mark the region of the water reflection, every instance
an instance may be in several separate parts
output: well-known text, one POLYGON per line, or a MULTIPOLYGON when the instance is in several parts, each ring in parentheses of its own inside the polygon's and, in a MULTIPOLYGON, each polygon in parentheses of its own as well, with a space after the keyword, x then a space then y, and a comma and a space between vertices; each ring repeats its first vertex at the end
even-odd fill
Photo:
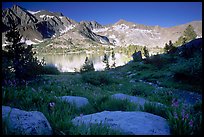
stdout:
MULTIPOLYGON (((38 59, 42 59, 44 57, 46 64, 52 64, 57 67, 60 72, 79 72, 85 61, 85 59, 87 56, 89 60, 93 61, 93 64, 96 71, 99 71, 104 70, 105 66, 106 66, 104 62, 103 64, 104 53, 94 53, 90 54, 84 53, 72 53, 68 54, 55 54, 53 55, 49 54, 37 55, 38 59)), ((112 59, 111 52, 107 52, 106 54, 108 55, 109 65, 112 66, 115 61, 115 66, 121 66, 125 64, 131 60, 131 58, 126 55, 122 53, 115 53, 115 60, 112 59)))

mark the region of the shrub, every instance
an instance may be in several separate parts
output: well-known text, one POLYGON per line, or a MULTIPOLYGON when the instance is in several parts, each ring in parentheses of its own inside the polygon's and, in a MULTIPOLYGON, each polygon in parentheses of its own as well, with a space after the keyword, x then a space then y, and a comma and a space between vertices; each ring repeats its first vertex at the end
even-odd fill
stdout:
POLYGON ((110 98, 107 99, 109 100, 104 101, 106 102, 101 103, 101 111, 105 110, 110 111, 132 111, 137 109, 137 105, 131 103, 130 101, 126 100, 122 100, 110 98))
POLYGON ((182 81, 186 82, 190 84, 196 84, 200 85, 202 80, 201 76, 202 74, 202 57, 198 55, 194 57, 186 60, 184 59, 182 59, 177 63, 170 68, 172 71, 174 75, 174 77, 173 77, 175 80, 182 81))
POLYGON ((159 89, 161 90, 157 90, 156 94, 151 94, 153 95, 148 97, 148 99, 151 101, 159 102, 163 104, 170 105, 171 105, 171 102, 173 98, 173 92, 169 89, 159 89))
POLYGON ((130 94, 134 96, 142 96, 146 97, 152 94, 151 91, 155 90, 153 89, 155 88, 151 86, 146 84, 140 83, 136 83, 132 89, 131 89, 129 94, 130 94))
POLYGON ((113 81, 112 77, 111 77, 107 74, 104 72, 85 72, 87 73, 83 73, 82 76, 83 81, 91 84, 96 86, 107 85, 113 83, 113 81))
POLYGON ((141 111, 142 111, 154 114, 160 116, 164 118, 167 118, 167 112, 166 114, 167 108, 166 107, 160 106, 153 103, 146 103, 145 102, 144 107, 141 111))
POLYGON ((144 60, 144 63, 149 64, 151 64, 160 69, 160 68, 164 67, 164 66, 169 64, 172 63, 176 62, 176 58, 174 56, 168 55, 158 55, 160 54, 152 56, 151 57, 144 60))
POLYGON ((60 74, 59 69, 58 71, 57 67, 53 66, 55 65, 50 64, 48 65, 43 66, 43 74, 56 74, 54 75, 60 74))

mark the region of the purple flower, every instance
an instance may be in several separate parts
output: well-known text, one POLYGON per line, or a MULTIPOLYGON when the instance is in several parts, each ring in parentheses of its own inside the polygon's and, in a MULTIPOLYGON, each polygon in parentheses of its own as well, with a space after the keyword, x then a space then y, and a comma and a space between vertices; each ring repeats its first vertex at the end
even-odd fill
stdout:
POLYGON ((189 123, 189 126, 192 127, 193 127, 193 120, 191 119, 189 123))
POLYGON ((189 114, 185 114, 187 115, 182 115, 182 120, 188 119, 189 118, 189 114))
POLYGON ((174 112, 174 118, 177 119, 178 119, 178 116, 176 112, 174 112))
POLYGON ((174 98, 172 101, 172 106, 174 107, 178 107, 179 103, 178 105, 178 100, 174 98))

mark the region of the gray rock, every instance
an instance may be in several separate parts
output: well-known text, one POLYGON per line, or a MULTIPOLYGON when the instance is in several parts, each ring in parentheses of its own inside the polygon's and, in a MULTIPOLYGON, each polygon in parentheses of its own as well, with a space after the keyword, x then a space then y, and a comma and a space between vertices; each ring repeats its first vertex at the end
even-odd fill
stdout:
POLYGON ((70 103, 74 105, 76 105, 77 108, 80 108, 86 106, 88 103, 89 105, 89 103, 88 99, 84 97, 72 96, 64 96, 60 97, 56 97, 63 101, 70 103))
POLYGON ((26 111, 14 108, 12 108, 8 106, 2 106, 2 120, 6 123, 8 131, 10 134, 21 135, 52 135, 52 129, 48 121, 44 115, 43 114, 43 113, 36 111, 26 111))
POLYGON ((74 118, 72 121, 73 124, 77 126, 83 124, 87 125, 88 126, 91 124, 100 124, 108 126, 112 129, 118 130, 127 135, 170 135, 170 131, 169 126, 166 120, 166 119, 163 118, 159 116, 144 112, 140 112, 136 111, 134 112, 114 111, 103 111, 103 112, 86 115, 74 118))
POLYGON ((139 105, 143 108, 144 108, 144 104, 147 103, 152 103, 154 105, 162 107, 167 107, 165 105, 158 102, 151 102, 141 97, 132 96, 120 93, 118 93, 111 96, 111 97, 115 99, 126 100, 126 99, 131 102, 135 104, 139 105))

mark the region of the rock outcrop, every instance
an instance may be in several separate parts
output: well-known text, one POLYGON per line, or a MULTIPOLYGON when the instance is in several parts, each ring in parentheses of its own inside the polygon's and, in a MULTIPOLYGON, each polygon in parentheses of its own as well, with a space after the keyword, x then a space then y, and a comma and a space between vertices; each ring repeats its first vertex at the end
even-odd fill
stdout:
POLYGON ((167 107, 165 105, 158 102, 151 102, 141 97, 132 96, 120 93, 118 93, 111 96, 111 97, 115 99, 123 100, 127 100, 126 99, 131 102, 135 104, 139 105, 143 108, 145 104, 145 103, 149 103, 160 107, 167 107))
POLYGON ((89 104, 89 103, 88 99, 84 97, 72 96, 64 96, 60 97, 56 97, 62 101, 64 101, 71 104, 77 106, 75 107, 80 108, 85 106, 89 104))
POLYGON ((8 106, 2 106, 2 119, 5 124, 6 122, 7 131, 8 129, 9 134, 16 135, 52 135, 52 129, 48 121, 44 115, 43 114, 43 113, 36 111, 26 111, 15 108, 12 108, 8 106))
POLYGON ((108 126, 112 129, 118 130, 122 132, 123 134, 128 135, 170 135, 170 131, 168 123, 165 119, 159 116, 144 112, 132 112, 114 111, 105 111, 97 113, 96 113, 77 117, 72 120, 72 123, 77 126, 83 124, 84 124, 88 126, 91 124, 101 124, 107 126, 108 126))

